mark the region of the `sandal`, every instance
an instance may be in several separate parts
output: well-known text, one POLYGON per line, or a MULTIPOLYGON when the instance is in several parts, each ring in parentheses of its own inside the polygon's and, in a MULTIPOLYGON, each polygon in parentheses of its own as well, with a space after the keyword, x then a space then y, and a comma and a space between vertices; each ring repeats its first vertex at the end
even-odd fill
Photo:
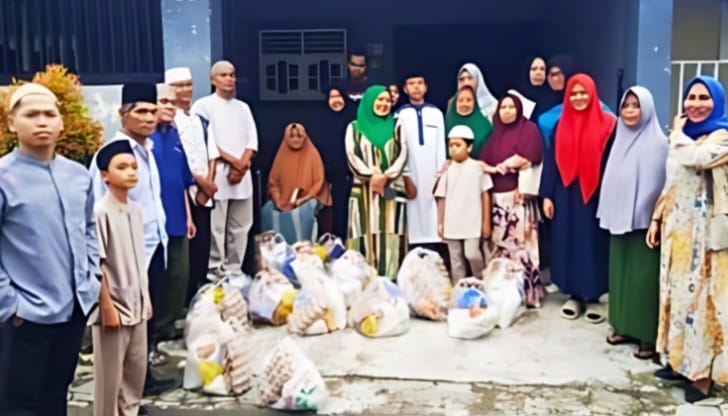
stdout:
POLYGON ((713 391, 713 382, 711 381, 708 389, 708 393, 706 394, 692 384, 685 385, 685 401, 692 404, 693 403, 699 402, 704 400, 710 398, 713 391))
POLYGON ((578 318, 582 314, 583 310, 581 303, 574 299, 568 299, 563 305, 561 309, 561 314, 562 318, 572 320, 578 318))
POLYGON ((606 336, 606 342, 611 345, 614 346, 626 344, 639 344, 639 341, 636 339, 627 335, 623 335, 615 333, 611 333, 613 334, 606 336))
POLYGON ((589 303, 586 308, 585 319, 589 322, 593 324, 598 324, 604 322, 606 319, 605 312, 605 308, 603 304, 599 303, 589 303))
POLYGON ((657 354, 654 345, 647 343, 641 343, 638 348, 633 354, 635 358, 643 360, 649 360, 654 358, 657 354))

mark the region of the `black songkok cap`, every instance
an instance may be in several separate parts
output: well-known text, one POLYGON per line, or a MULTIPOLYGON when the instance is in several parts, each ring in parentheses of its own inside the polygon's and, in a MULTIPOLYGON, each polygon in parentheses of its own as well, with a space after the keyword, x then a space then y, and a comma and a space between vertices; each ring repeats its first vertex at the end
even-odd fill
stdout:
POLYGON ((121 140, 115 140, 102 147, 98 152, 96 156, 96 165, 100 171, 107 171, 111 161, 114 156, 125 153, 134 154, 130 142, 126 138, 121 140))
POLYGON ((155 84, 151 83, 128 83, 123 85, 122 92, 122 100, 121 105, 132 104, 139 102, 145 102, 157 105, 157 88, 155 84))

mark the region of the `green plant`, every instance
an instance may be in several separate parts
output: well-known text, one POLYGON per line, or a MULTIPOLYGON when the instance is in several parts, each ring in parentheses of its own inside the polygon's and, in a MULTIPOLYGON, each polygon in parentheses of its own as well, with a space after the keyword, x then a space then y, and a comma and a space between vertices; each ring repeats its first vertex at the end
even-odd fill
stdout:
MULTIPOLYGON (((58 97, 60 111, 64 122, 64 130, 57 144, 56 151, 59 154, 88 166, 94 153, 103 145, 103 127, 101 123, 91 118, 81 92, 81 84, 77 75, 71 73, 63 65, 51 64, 46 67, 45 71, 36 73, 31 81, 46 86, 58 97)), ((0 92, 0 144, 0 156, 13 150, 17 145, 17 137, 8 130, 7 123, 8 104, 10 96, 24 81, 13 78, 13 82, 6 91, 0 92)))

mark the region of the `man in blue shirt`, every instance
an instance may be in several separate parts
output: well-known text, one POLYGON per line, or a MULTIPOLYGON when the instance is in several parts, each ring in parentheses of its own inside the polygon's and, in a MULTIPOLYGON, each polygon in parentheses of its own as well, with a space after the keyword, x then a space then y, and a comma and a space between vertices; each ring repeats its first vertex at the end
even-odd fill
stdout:
MULTIPOLYGON (((157 165, 152 151, 153 143, 149 138, 155 131, 157 124, 157 98, 156 85, 149 83, 126 83, 122 89, 122 105, 119 111, 122 127, 111 140, 128 140, 132 147, 138 166, 137 174, 139 181, 136 187, 129 191, 129 198, 142 207, 146 262, 150 296, 153 309, 153 318, 147 321, 150 366, 165 362, 165 356, 157 350, 157 340, 155 326, 157 312, 163 309, 167 281, 166 264, 166 248, 168 240, 165 226, 166 218, 161 199, 161 184, 157 165)), ((157 380, 148 367, 144 392, 145 396, 157 394, 174 386, 174 380, 157 380)), ((95 198, 99 200, 109 190, 100 174, 94 157, 90 168, 95 198)))
POLYGON ((176 111, 174 103, 176 95, 172 87, 160 83, 157 87, 157 102, 159 111, 157 128, 151 137, 153 144, 153 152, 159 172, 161 187, 161 197, 166 217, 166 231, 169 237, 167 252, 168 263, 167 272, 167 286, 165 292, 166 299, 161 310, 157 310, 156 329, 160 339, 173 339, 178 337, 174 326, 175 320, 184 317, 184 309, 189 279, 189 240, 195 237, 196 229, 191 216, 191 212, 186 193, 189 186, 194 182, 177 128, 173 123, 176 111))
POLYGON ((55 154, 55 145, 64 127, 54 94, 41 85, 30 83, 19 88, 11 97, 7 124, 18 137, 19 147, 0 159, 0 415, 66 415, 67 390, 75 371, 87 316, 98 300, 99 282, 98 250, 93 213, 93 197, 90 176, 82 165, 55 154))

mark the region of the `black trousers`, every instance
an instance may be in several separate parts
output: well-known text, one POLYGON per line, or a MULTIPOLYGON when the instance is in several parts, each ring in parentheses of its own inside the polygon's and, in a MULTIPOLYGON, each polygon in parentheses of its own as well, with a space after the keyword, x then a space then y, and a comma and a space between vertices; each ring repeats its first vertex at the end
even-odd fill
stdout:
POLYGON ((189 281, 186 302, 187 306, 199 288, 207 281, 206 277, 208 272, 211 242, 211 215, 212 209, 207 207, 194 205, 190 198, 190 206, 192 218, 197 230, 196 237, 189 242, 189 281))
POLYGON ((165 291, 167 283, 167 276, 164 259, 165 251, 163 244, 160 243, 155 250, 148 269, 148 280, 150 299, 153 310, 152 318, 147 321, 147 329, 149 352, 156 348, 157 339, 155 337, 156 333, 155 329, 157 316, 163 312, 166 300, 165 291))
POLYGON ((17 329, 8 321, 0 323, 0 416, 65 416, 67 412, 67 393, 74 376, 82 341, 86 319, 80 307, 77 303, 70 321, 64 323, 47 325, 24 321, 17 329))
POLYGON ((345 242, 348 235, 349 220, 348 215, 349 201, 353 179, 350 173, 333 177, 331 183, 331 190, 333 205, 333 233, 341 238, 345 242))

